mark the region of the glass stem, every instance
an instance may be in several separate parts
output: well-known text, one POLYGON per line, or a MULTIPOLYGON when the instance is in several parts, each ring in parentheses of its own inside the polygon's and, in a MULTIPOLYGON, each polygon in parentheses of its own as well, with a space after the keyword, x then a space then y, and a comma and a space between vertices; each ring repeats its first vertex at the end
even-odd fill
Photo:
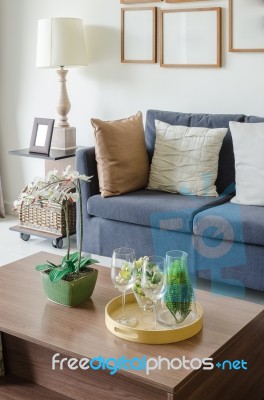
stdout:
POLYGON ((153 299, 153 324, 154 330, 157 330, 157 301, 154 301, 153 299))
POLYGON ((125 300, 126 290, 122 290, 122 320, 125 320, 126 319, 125 310, 125 300))

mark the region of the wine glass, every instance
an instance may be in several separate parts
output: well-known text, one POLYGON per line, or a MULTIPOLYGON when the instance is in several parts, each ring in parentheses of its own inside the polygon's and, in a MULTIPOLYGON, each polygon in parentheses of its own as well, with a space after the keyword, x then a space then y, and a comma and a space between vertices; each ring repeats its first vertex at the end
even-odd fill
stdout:
POLYGON ((122 292, 122 314, 121 318, 116 321, 127 326, 134 326, 137 322, 136 318, 128 318, 125 313, 125 301, 126 291, 132 287, 136 279, 136 269, 134 265, 136 259, 134 250, 129 248, 122 247, 114 250, 112 255, 111 274, 111 278, 114 285, 118 290, 122 292))
POLYGON ((166 267, 165 258, 160 256, 151 256, 145 258, 143 265, 141 284, 142 289, 145 295, 153 301, 153 330, 157 330, 157 304, 158 300, 162 298, 166 288, 166 267))

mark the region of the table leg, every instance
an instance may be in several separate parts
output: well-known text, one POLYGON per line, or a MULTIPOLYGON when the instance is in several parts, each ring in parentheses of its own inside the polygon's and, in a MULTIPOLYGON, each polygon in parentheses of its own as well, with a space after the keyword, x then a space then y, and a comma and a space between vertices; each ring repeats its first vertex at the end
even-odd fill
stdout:
POLYGON ((0 335, 0 376, 4 376, 5 373, 4 368, 3 353, 2 347, 1 336, 1 332, 0 335))

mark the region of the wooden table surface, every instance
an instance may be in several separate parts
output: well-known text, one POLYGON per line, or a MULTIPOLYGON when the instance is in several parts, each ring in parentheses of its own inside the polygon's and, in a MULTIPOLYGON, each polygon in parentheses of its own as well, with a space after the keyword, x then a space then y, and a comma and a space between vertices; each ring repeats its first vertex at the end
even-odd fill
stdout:
MULTIPOLYGON (((189 359, 210 357, 264 309, 261 305, 256 304, 237 299, 218 296, 208 292, 196 290, 196 296, 204 311, 204 323, 202 331, 192 338, 185 341, 166 345, 148 345, 130 342, 119 338, 110 333, 105 326, 104 317, 105 305, 114 297, 118 295, 111 282, 110 275, 110 269, 102 266, 97 266, 99 272, 96 287, 91 299, 80 306, 72 308, 64 307, 48 301, 42 290, 39 273, 35 270, 35 266, 48 260, 58 262, 60 256, 42 252, 12 263, 0 268, 0 331, 45 347, 53 351, 79 358, 86 357, 91 358, 101 356, 105 358, 113 357, 118 358, 124 355, 129 359, 142 356, 155 357, 180 358, 184 356, 189 359)), ((188 380, 193 372, 182 368, 178 370, 154 370, 148 375, 143 371, 121 371, 117 373, 132 379, 173 394, 179 384, 188 380)))

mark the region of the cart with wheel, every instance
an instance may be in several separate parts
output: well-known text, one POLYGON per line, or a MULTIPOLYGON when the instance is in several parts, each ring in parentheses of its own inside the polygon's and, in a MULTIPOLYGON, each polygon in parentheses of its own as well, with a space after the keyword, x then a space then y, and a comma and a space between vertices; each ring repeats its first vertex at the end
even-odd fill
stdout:
MULTIPOLYGON (((51 240, 52 244, 53 247, 56 248, 61 249, 63 246, 63 239, 66 238, 66 235, 59 235, 48 232, 40 231, 39 230, 26 228, 18 225, 16 225, 9 228, 11 231, 15 231, 20 233, 20 237, 23 241, 27 241, 29 240, 31 236, 35 236, 51 240)), ((73 232, 69 235, 71 236, 75 234, 75 232, 73 232)))

